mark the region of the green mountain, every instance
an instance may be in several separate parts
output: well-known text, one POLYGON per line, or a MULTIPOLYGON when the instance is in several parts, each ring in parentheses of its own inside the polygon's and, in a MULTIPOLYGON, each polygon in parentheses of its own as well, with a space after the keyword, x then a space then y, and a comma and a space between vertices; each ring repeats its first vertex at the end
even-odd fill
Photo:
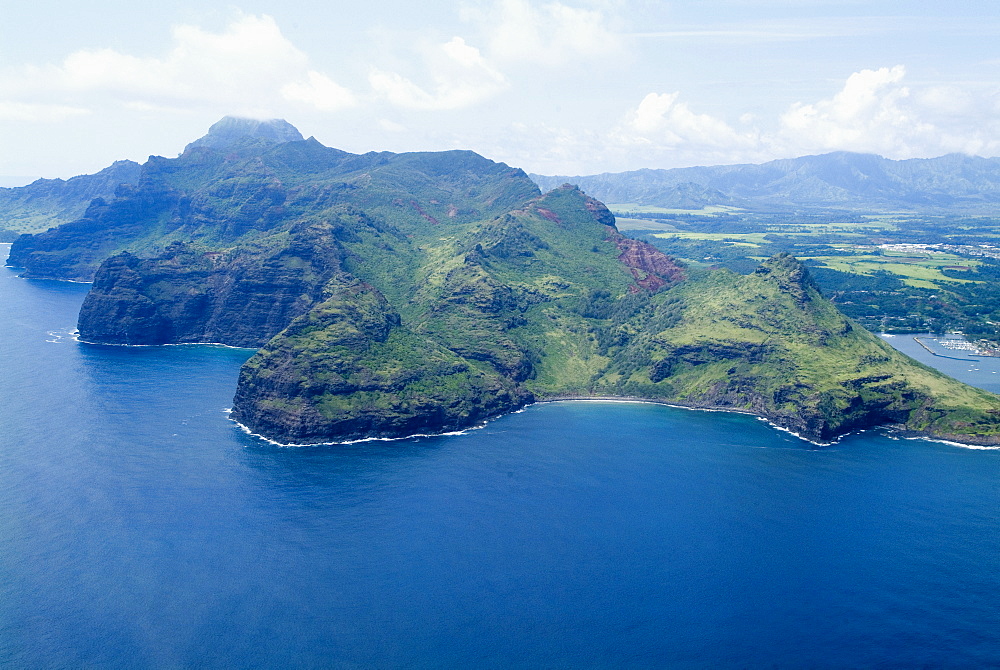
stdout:
POLYGON ((56 179, 39 179, 28 185, 14 188, 0 188, 0 241, 11 241, 18 233, 36 233, 80 218, 94 199, 112 200, 121 184, 136 184, 141 167, 135 162, 126 160, 116 162, 98 173, 74 177, 68 180, 56 179))
POLYGON ((608 202, 688 209, 697 209, 709 205, 733 205, 752 209, 831 208, 941 212, 973 212, 992 213, 1000 201, 1000 158, 985 158, 955 154, 928 159, 893 160, 870 154, 836 152, 827 154, 771 161, 766 163, 665 169, 649 169, 575 177, 530 175, 543 190, 568 182, 578 185, 594 196, 608 202))
POLYGON ((888 424, 915 433, 985 444, 1000 443, 1000 398, 958 383, 907 358, 844 317, 818 292, 802 265, 789 256, 774 257, 749 276, 683 269, 652 246, 620 235, 606 206, 566 184, 542 195, 523 172, 467 152, 354 155, 290 136, 280 121, 262 126, 233 120, 214 126, 209 140, 192 143, 178 159, 150 158, 133 189, 120 189, 115 201, 94 203, 80 220, 16 241, 9 261, 30 275, 94 281, 78 320, 81 338, 92 342, 138 344, 213 342, 260 348, 241 370, 232 416, 250 430, 285 444, 410 435, 464 428, 537 400, 573 397, 626 397, 755 413, 815 441, 828 441, 850 430, 888 424))

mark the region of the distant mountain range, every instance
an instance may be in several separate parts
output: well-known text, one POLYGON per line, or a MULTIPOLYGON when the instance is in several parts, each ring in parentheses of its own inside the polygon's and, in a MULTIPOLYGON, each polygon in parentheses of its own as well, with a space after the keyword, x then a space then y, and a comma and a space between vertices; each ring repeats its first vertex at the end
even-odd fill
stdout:
POLYGON ((837 208, 879 210, 984 212, 1000 204, 1000 158, 985 158, 954 154, 928 159, 892 160, 871 154, 837 152, 827 154, 771 161, 766 163, 666 169, 650 169, 583 176, 557 176, 529 175, 543 191, 570 182, 603 202, 687 209, 698 209, 715 204, 762 210, 797 208, 837 208))
MULTIPOLYGON (((871 154, 839 152, 752 164, 728 165, 668 169, 650 169, 582 176, 528 175, 543 192, 567 183, 575 184, 594 198, 620 206, 628 204, 692 210, 721 205, 760 211, 786 211, 790 209, 846 209, 872 211, 906 211, 932 213, 989 214, 1000 204, 1000 159, 951 154, 931 159, 892 160, 871 154)), ((133 161, 122 160, 97 173, 63 179, 41 179, 22 187, 0 189, 0 241, 11 241, 20 233, 35 233, 81 218, 93 199, 112 200, 120 185, 136 185, 141 167, 133 161)), ((266 144, 302 141, 301 133, 285 121, 280 123, 225 119, 213 126, 213 131, 187 148, 221 148, 235 139, 266 144)))
MULTIPOLYGON (((81 218, 93 200, 100 198, 103 202, 114 199, 120 186, 136 186, 142 167, 134 161, 121 160, 95 174, 77 176, 68 180, 56 179, 39 179, 25 186, 0 189, 0 242, 11 241, 20 233, 37 233, 81 218)), ((264 146, 271 144, 298 141, 305 139, 295 127, 283 120, 263 121, 227 117, 212 126, 210 133, 188 145, 187 150, 194 148, 224 148, 236 141, 264 146)))

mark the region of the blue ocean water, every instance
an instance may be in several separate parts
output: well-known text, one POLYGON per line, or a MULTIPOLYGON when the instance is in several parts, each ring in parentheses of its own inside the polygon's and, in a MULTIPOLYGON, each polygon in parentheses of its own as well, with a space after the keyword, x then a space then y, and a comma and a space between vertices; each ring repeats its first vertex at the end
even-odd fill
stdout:
POLYGON ((974 450, 868 431, 819 450, 752 417, 629 403, 557 403, 537 405, 464 435, 336 446, 279 448, 246 435, 226 418, 240 364, 251 352, 209 346, 128 348, 82 345, 68 337, 87 286, 20 279, 5 268, 0 279, 0 666, 17 668, 160 667, 248 668, 329 667, 605 668, 610 667, 982 667, 1000 665, 1000 451, 974 450))

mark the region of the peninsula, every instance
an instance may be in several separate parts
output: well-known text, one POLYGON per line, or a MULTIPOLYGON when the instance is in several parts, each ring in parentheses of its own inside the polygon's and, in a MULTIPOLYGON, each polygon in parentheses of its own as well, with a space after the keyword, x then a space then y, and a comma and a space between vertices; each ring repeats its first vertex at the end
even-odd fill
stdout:
POLYGON ((841 314, 818 290, 803 266, 790 255, 775 255, 750 274, 684 268, 654 247, 620 234, 607 208, 572 185, 561 185, 543 195, 524 172, 467 151, 353 154, 326 147, 281 121, 261 122, 226 117, 175 159, 151 157, 134 182, 120 185, 113 198, 95 199, 79 219, 15 241, 7 264, 25 268, 25 276, 94 281, 78 319, 81 340, 113 344, 220 343, 260 349, 241 369, 232 416, 253 432, 281 443, 312 443, 448 431, 468 427, 538 400, 566 397, 630 397, 688 406, 752 412, 813 441, 826 442, 852 430, 887 425, 915 434, 974 444, 1000 444, 1000 397, 959 383, 901 354, 841 314))

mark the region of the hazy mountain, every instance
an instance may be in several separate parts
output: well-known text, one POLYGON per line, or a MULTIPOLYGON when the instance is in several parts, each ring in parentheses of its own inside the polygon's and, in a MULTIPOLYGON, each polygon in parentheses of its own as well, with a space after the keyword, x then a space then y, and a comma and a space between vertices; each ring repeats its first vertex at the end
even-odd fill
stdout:
POLYGON ((121 184, 136 184, 141 166, 133 161, 119 161, 95 174, 74 177, 68 180, 56 179, 39 179, 28 185, 14 188, 0 188, 0 233, 10 237, 16 234, 39 232, 81 217, 89 204, 95 198, 112 199, 121 184))
POLYGON ((583 176, 530 176, 543 189, 568 182, 607 202, 686 208, 717 204, 764 208, 783 207, 839 207, 872 209, 936 210, 945 209, 980 210, 1000 203, 1000 158, 984 158, 955 154, 929 159, 892 160, 869 154, 837 152, 821 155, 771 161, 767 163, 669 169, 651 169, 583 176), (694 190, 697 197, 688 197, 694 190))
MULTIPOLYGON (((56 179, 39 179, 28 185, 11 188, 0 188, 0 241, 11 241, 17 234, 38 232, 81 218, 90 204, 96 197, 106 201, 113 199, 119 186, 123 184, 135 185, 139 177, 140 165, 132 161, 122 160, 95 174, 77 176, 68 180, 56 179)), ((191 143, 186 149, 209 147, 220 149, 247 143, 263 146, 303 140, 302 136, 294 126, 281 119, 261 120, 236 117, 225 117, 212 126, 205 136, 191 143)))
POLYGON ((304 139, 300 132, 293 126, 283 119, 260 120, 240 117, 227 116, 211 126, 207 134, 187 146, 186 150, 199 147, 225 148, 236 142, 254 141, 264 144, 277 144, 287 142, 300 141, 304 139))

